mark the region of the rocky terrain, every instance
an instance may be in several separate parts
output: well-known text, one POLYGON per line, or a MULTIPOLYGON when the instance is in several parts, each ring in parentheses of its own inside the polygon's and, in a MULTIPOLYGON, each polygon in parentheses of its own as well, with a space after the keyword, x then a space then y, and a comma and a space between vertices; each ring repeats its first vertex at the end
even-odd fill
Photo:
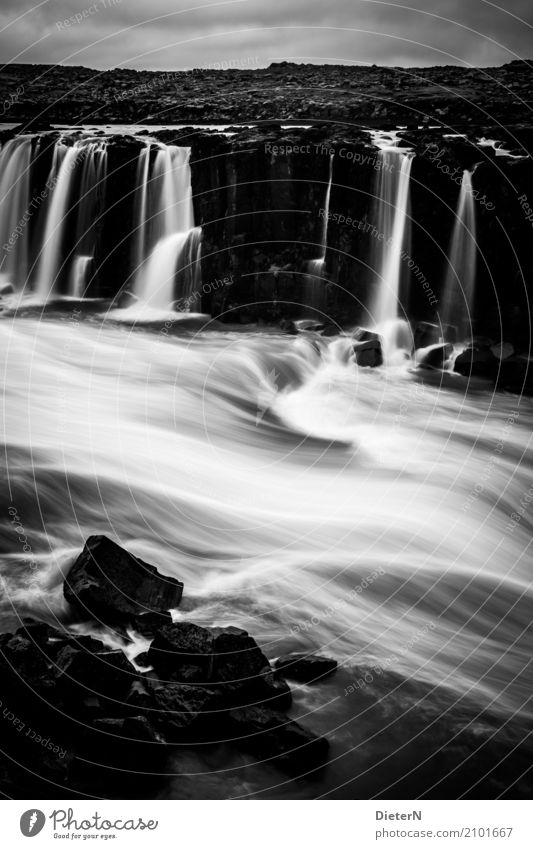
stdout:
POLYGON ((0 72, 0 101, 3 105, 4 120, 33 120, 55 122, 82 122, 223 123, 257 121, 334 121, 377 126, 435 124, 455 127, 492 121, 506 125, 520 124, 531 110, 533 99, 533 65, 525 61, 515 61, 498 68, 464 68, 457 66, 414 68, 290 64, 286 62, 272 64, 268 68, 224 71, 198 69, 186 72, 159 72, 116 69, 102 72, 82 67, 9 64, 0 72))
MULTIPOLYGON (((255 640, 241 628, 198 626, 181 614, 174 622, 170 612, 182 601, 182 582, 156 570, 104 536, 92 536, 66 575, 63 589, 68 608, 64 618, 50 622, 21 618, 14 632, 0 635, 1 704, 0 725, 0 792, 11 798, 143 798, 161 795, 171 780, 177 799, 189 793, 190 776, 179 774, 208 751, 241 752, 241 770, 259 765, 272 771, 277 781, 310 782, 328 767, 329 741, 308 727, 318 720, 311 711, 302 725, 294 712, 290 681, 311 691, 329 682, 333 699, 345 693, 334 659, 299 651, 269 661, 255 640), (146 648, 138 652, 141 638, 146 648)), ((461 793, 476 798, 492 797, 509 789, 511 798, 526 798, 531 759, 528 749, 499 734, 488 715, 474 722, 462 706, 452 740, 436 714, 426 733, 422 727, 405 749, 390 740, 391 750, 376 748, 375 759, 362 772, 379 768, 382 756, 388 759, 387 777, 407 781, 414 796, 432 786, 435 798, 455 798, 461 793)), ((385 700, 375 692, 370 667, 356 665, 349 671, 353 681, 364 680, 358 696, 362 739, 382 735, 387 747, 387 730, 410 711, 417 717, 421 683, 403 679, 392 670, 383 676, 390 694, 385 700)), ((345 788, 345 798, 360 790, 345 788)), ((202 790, 193 787, 194 797, 201 797, 202 790)), ((358 685, 351 683, 347 692, 356 692, 358 685)))

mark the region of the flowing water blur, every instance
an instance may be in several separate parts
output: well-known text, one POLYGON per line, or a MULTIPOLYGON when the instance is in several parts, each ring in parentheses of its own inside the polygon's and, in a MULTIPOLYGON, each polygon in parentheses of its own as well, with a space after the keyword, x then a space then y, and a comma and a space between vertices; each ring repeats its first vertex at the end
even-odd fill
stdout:
MULTIPOLYGON (((15 615, 60 616, 65 614, 61 578, 90 533, 107 533, 138 555, 186 582, 183 605, 178 614, 202 623, 243 626, 258 639, 269 658, 296 649, 317 650, 339 659, 341 671, 322 685, 296 687, 295 715, 332 739, 332 759, 323 776, 290 789, 290 796, 341 795, 355 775, 360 792, 373 795, 378 781, 369 765, 434 721, 471 725, 488 721, 519 739, 531 730, 530 683, 526 677, 533 642, 528 627, 531 609, 531 402, 511 395, 466 390, 467 382, 458 377, 458 390, 422 384, 407 367, 359 371, 350 359, 348 341, 242 332, 166 333, 116 325, 83 315, 73 307, 70 313, 46 318, 4 319, 0 328, 3 364, 5 465, 8 485, 2 511, 3 628, 11 627, 15 615), (400 680, 411 683, 411 697, 396 701, 394 729, 374 742, 367 711, 369 694, 393 694, 400 680), (381 668, 370 687, 350 686, 369 665, 381 668), (10 522, 8 508, 16 509, 24 534, 10 522)), ((193 760, 169 795, 284 795, 289 780, 266 766, 249 770, 241 757, 208 760, 193 760)), ((397 792, 385 762, 379 781, 397 792)))

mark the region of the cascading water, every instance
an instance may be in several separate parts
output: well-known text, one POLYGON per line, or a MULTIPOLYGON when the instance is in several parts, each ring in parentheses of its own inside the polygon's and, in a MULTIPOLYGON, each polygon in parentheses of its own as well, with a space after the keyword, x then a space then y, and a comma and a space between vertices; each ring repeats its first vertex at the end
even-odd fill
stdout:
POLYGON ((0 262, 0 281, 2 285, 11 284, 15 290, 23 290, 27 280, 29 261, 27 226, 32 213, 30 207, 30 170, 32 155, 32 138, 28 136, 19 136, 7 142, 0 152, 0 245, 2 249, 2 256, 0 262))
POLYGON ((378 173, 375 200, 376 212, 375 217, 377 233, 372 254, 372 263, 376 276, 376 287, 371 309, 371 314, 375 329, 382 337, 385 362, 392 362, 397 351, 404 353, 410 349, 409 330, 406 322, 399 318, 400 288, 402 273, 402 263, 406 255, 406 247, 409 243, 410 228, 409 223, 409 199, 410 177, 413 154, 389 145, 381 147, 378 156, 382 163, 378 173))
POLYGON ((138 228, 142 238, 145 261, 138 262, 134 288, 138 302, 133 309, 144 308, 167 310, 176 302, 186 302, 191 296, 198 282, 201 229, 194 226, 190 162, 190 148, 161 145, 156 154, 151 175, 149 167, 149 153, 142 152, 138 167, 138 172, 145 185, 138 187, 138 228))
POLYGON ((99 210, 103 208, 103 202, 107 173, 107 146, 104 141, 89 142, 83 146, 83 158, 81 164, 81 175, 75 239, 75 255, 72 264, 68 294, 74 297, 83 297, 88 281, 88 274, 93 256, 96 239, 95 227, 99 217, 99 210))
MULTIPOLYGON (((95 239, 94 224, 97 219, 98 203, 105 184, 106 170, 106 147, 104 142, 84 139, 80 139, 71 146, 65 146, 60 140, 55 146, 49 183, 52 187, 48 205, 41 253, 38 265, 36 291, 39 298, 46 300, 57 291, 60 279, 74 255, 74 264, 78 255, 84 257, 93 255, 95 239), (74 211, 76 215, 74 242, 71 249, 66 248, 67 226, 74 211), (73 200, 78 192, 78 198, 73 200)), ((69 289, 69 294, 73 294, 70 287, 76 275, 71 271, 69 289)))
POLYGON ((444 333, 446 332, 445 324, 456 327, 459 338, 464 338, 472 332, 472 313, 475 285, 477 253, 475 204, 472 183, 473 171, 464 170, 461 184, 448 256, 448 262, 443 292, 440 317, 444 333))
POLYGON ((320 243, 321 251, 321 255, 319 259, 310 260, 307 264, 307 272, 305 292, 305 303, 313 316, 318 312, 323 312, 326 304, 326 295, 324 275, 327 246, 328 222, 332 182, 333 178, 333 167, 334 155, 330 155, 329 170, 329 175, 324 204, 320 243))
POLYGON ((73 261, 70 275, 68 291, 70 297, 79 298, 84 297, 90 277, 90 273, 93 257, 89 256, 79 255, 73 261))
POLYGON ((135 207, 134 211, 135 227, 134 234, 136 246, 135 250, 134 269, 134 274, 137 274, 146 256, 146 248, 148 240, 148 235, 147 231, 150 218, 148 199, 150 158, 152 145, 148 142, 139 154, 136 178, 135 207))

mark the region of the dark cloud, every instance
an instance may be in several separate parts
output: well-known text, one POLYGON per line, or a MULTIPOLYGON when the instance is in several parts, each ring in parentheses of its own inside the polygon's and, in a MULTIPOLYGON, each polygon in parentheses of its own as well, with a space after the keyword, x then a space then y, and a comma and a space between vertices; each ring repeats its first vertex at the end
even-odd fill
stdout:
POLYGON ((533 57, 532 5, 529 0, 506 0, 505 6, 483 0, 406 0, 405 4, 375 0, 236 0, 214 3, 200 0, 50 0, 36 4, 25 0, 2 0, 0 15, 1 61, 48 62, 85 65, 97 68, 123 67, 170 69, 194 67, 225 61, 250 66, 257 64, 263 66, 280 59, 298 61, 401 65, 464 64, 491 66, 518 58, 533 57))

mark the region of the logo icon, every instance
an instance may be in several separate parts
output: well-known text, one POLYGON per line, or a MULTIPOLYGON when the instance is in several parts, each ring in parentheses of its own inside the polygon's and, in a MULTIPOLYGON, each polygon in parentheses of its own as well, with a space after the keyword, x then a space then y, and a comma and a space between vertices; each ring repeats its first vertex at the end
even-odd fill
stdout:
POLYGON ((27 837, 33 837, 40 833, 44 826, 46 821, 46 818, 43 812, 37 809, 30 809, 22 814, 20 821, 20 829, 23 835, 27 837))

